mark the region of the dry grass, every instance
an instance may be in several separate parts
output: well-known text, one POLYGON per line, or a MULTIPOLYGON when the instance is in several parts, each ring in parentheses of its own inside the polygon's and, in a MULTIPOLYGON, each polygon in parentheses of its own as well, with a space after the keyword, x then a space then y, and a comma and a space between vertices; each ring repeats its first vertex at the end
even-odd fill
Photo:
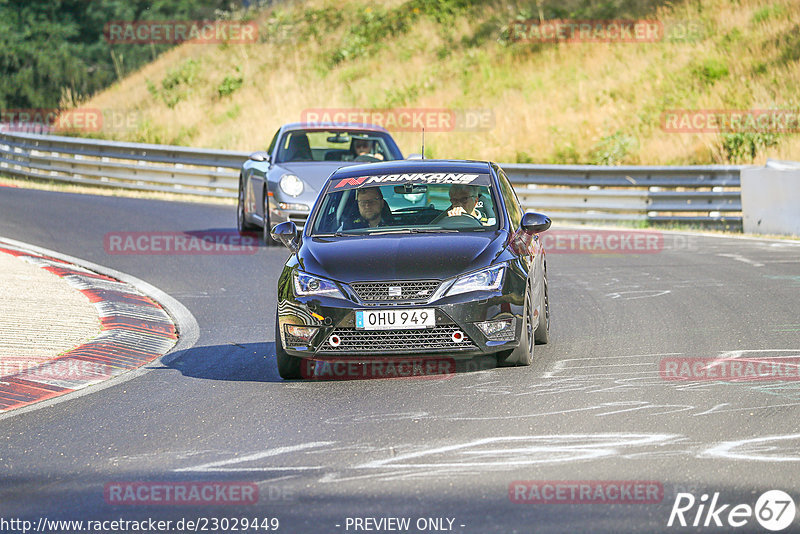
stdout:
MULTIPOLYGON (((602 148, 613 151, 614 163, 649 164, 725 163, 727 157, 720 134, 669 133, 660 129, 661 112, 666 109, 799 109, 800 69, 797 61, 781 61, 786 37, 800 25, 800 3, 793 0, 742 0, 734 5, 726 0, 685 1, 659 9, 652 16, 667 24, 686 19, 702 21, 706 35, 695 42, 533 45, 499 43, 496 29, 485 41, 472 45, 461 42, 477 35, 482 25, 492 20, 509 21, 515 9, 495 3, 487 4, 471 17, 462 16, 444 28, 428 18, 419 18, 407 34, 385 37, 378 52, 330 66, 329 55, 341 45, 346 25, 323 34, 324 38, 295 41, 277 32, 259 44, 226 46, 187 44, 173 50, 84 105, 142 114, 138 128, 112 136, 124 140, 243 150, 264 148, 280 124, 299 120, 304 109, 350 107, 491 108, 495 125, 484 132, 426 132, 426 148, 431 156, 512 161, 595 163, 602 148), (197 73, 184 99, 171 108, 147 89, 148 82, 161 89, 163 80, 190 60, 198 62, 197 73), (703 83, 695 73, 709 59, 724 63, 729 73, 703 83), (218 89, 226 74, 243 76, 243 87, 229 96, 219 96, 218 89), (781 14, 754 23, 757 11, 775 6, 781 14)), ((279 20, 300 21, 305 10, 342 5, 326 0, 263 12, 259 20, 262 35, 279 20)), ((759 151, 750 162, 761 163, 768 158, 797 159, 800 149, 798 134, 778 135, 776 145, 759 151)), ((396 133, 404 153, 419 152, 420 133, 396 133)), ((351 17, 374 5, 366 1, 352 0, 343 10, 351 17)), ((389 7, 403 7, 403 0, 391 0, 389 7)))

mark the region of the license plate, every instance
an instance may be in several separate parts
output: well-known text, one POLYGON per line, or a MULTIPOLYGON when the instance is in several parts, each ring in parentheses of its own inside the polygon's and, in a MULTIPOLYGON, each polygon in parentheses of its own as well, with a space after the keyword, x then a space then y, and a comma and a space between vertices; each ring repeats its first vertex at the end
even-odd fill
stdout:
POLYGON ((402 309, 400 310, 370 310, 356 311, 356 328, 366 330, 385 330, 435 327, 435 309, 402 309))

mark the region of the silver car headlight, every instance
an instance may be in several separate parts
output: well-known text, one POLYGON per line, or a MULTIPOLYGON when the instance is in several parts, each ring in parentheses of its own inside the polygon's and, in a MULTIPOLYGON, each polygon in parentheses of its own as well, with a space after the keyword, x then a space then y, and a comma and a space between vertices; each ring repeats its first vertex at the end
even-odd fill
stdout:
POLYGON ((344 298, 344 296, 333 281, 308 274, 300 272, 294 272, 294 287, 296 296, 308 296, 321 295, 344 298))
POLYGON ((473 291, 489 291, 499 289, 502 285, 506 266, 504 264, 490 267, 474 273, 469 274, 459 277, 446 293, 447 296, 450 296, 473 291))
POLYGON ((279 183, 281 190, 289 196, 296 197, 302 193, 304 189, 304 184, 295 174, 284 174, 281 178, 279 183))

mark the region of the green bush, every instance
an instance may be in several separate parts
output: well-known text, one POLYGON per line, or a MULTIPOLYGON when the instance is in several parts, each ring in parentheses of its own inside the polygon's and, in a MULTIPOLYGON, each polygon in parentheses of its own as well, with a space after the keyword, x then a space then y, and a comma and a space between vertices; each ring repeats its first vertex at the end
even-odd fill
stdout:
POLYGON ((722 147, 725 153, 727 160, 733 163, 748 163, 753 161, 760 150, 777 145, 779 141, 778 135, 774 133, 764 133, 739 132, 735 133, 722 135, 722 147))
POLYGON ((188 59, 175 68, 169 71, 161 83, 162 89, 159 93, 163 101, 168 107, 173 108, 191 92, 191 88, 196 81, 200 70, 200 63, 192 59, 188 59))
POLYGON ((613 134, 604 137, 595 145, 590 154, 591 163, 597 165, 617 165, 621 164, 630 151, 635 148, 638 143, 636 138, 628 135, 621 131, 618 131, 613 134))
POLYGON ((235 76, 226 75, 222 82, 220 84, 217 90, 218 94, 220 98, 225 97, 230 95, 237 90, 242 87, 244 81, 243 77, 239 75, 235 76))
POLYGON ((693 71, 694 76, 705 84, 712 84, 718 80, 725 77, 729 74, 729 70, 727 64, 722 60, 715 58, 707 58, 700 64, 694 66, 693 71))
POLYGON ((752 24, 758 24, 773 18, 777 18, 784 15, 786 11, 785 7, 781 5, 775 5, 771 6, 765 6, 755 11, 751 19, 752 24))
POLYGON ((790 31, 786 32, 781 40, 781 47, 782 49, 780 59, 782 62, 787 63, 795 62, 800 60, 800 25, 796 24, 790 31))

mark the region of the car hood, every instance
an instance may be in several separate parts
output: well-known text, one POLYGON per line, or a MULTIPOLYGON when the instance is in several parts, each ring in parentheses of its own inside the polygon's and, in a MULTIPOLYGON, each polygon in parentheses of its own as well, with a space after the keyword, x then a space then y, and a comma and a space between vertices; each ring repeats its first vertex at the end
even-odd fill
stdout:
POLYGON ((299 265, 304 271, 346 283, 358 281, 426 279, 445 279, 490 265, 504 250, 508 236, 505 231, 483 233, 405 234, 328 238, 306 238, 298 254, 299 265))

